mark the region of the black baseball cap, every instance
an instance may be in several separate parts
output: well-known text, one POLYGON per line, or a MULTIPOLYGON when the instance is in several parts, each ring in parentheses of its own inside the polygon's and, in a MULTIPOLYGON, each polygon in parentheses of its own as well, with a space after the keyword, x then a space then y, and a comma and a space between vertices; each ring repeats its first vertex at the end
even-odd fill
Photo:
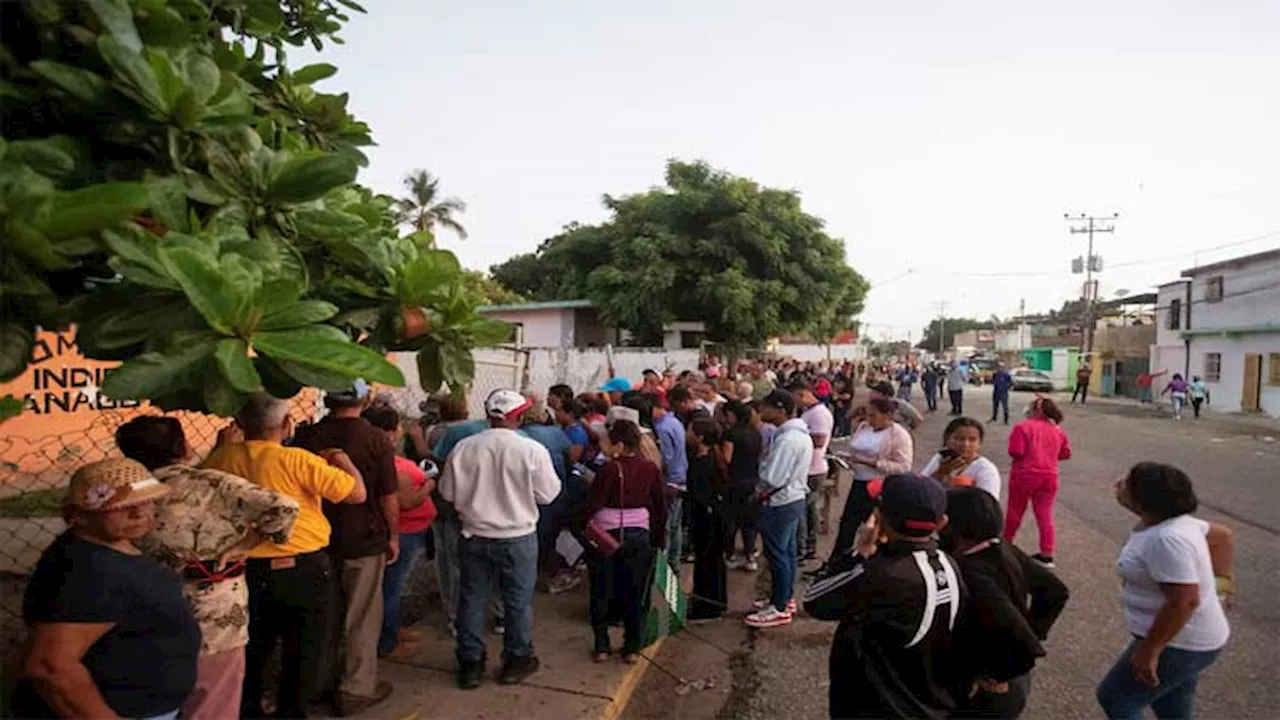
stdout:
POLYGON ((905 473, 887 477, 882 480, 874 480, 869 483, 868 492, 877 501, 886 527, 908 536, 925 537, 938 530, 942 519, 947 513, 948 501, 947 492, 942 483, 933 478, 914 473, 905 473))
POLYGON ((794 397, 790 392, 783 390, 776 389, 771 391, 765 396, 761 402, 763 407, 772 407, 783 411, 789 414, 794 414, 796 405, 796 401, 794 397))
POLYGON ((877 382, 868 382, 866 387, 887 397, 893 397, 895 393, 892 384, 887 381, 882 380, 877 382))

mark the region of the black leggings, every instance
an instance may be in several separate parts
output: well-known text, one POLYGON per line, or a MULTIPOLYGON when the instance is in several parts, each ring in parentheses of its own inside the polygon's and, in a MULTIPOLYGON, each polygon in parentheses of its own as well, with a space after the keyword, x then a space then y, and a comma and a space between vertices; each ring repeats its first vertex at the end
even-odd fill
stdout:
POLYGON ((687 615, 692 618, 718 617, 724 613, 727 607, 727 574, 726 570, 724 521, 719 512, 693 501, 690 505, 691 516, 691 534, 695 555, 693 578, 693 594, 687 615))
POLYGON ((623 652, 634 653, 642 649, 644 620, 648 609, 649 590, 656 551, 650 543, 650 534, 648 530, 628 527, 621 536, 621 545, 613 555, 606 558, 589 554, 590 615, 595 637, 596 651, 608 649, 608 628, 610 623, 621 618, 624 628, 623 652))
POLYGON ((852 483, 847 497, 840 521, 836 542, 828 561, 829 563, 852 549, 858 527, 870 516, 874 506, 874 502, 868 492, 868 482, 855 479, 852 483))

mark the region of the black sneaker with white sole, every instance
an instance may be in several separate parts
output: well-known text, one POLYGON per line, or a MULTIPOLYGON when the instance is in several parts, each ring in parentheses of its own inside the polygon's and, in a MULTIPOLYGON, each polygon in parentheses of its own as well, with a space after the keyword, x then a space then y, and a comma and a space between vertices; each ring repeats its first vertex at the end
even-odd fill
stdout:
POLYGON ((1031 559, 1048 568, 1055 568, 1054 557, 1039 553, 1031 556, 1031 559))

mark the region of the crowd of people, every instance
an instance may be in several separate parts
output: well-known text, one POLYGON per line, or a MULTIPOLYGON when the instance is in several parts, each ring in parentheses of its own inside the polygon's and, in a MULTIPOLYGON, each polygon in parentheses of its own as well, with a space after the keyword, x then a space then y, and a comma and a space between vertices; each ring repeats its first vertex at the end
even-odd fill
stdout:
MULTIPOLYGON (((541 668, 533 643, 535 592, 566 593, 587 578, 584 645, 594 661, 638 662, 656 569, 693 564, 688 619, 705 623, 740 610, 751 629, 785 627, 800 612, 796 589, 805 574, 804 610, 816 618, 838 621, 829 662, 831 717, 1017 717, 1025 706, 1041 644, 1067 601, 1067 588, 1054 574, 1054 507, 1060 462, 1072 456, 1061 411, 1052 399, 1039 396, 1009 434, 1009 482, 983 452, 985 424, 963 414, 964 367, 742 361, 728 368, 711 356, 696 372, 646 371, 638 383, 612 376, 596 389, 496 390, 483 399, 484 418, 468 420, 465 397, 445 394, 424 402, 422 419, 404 418, 363 382, 325 396, 326 418, 297 428, 283 400, 255 395, 202 461, 196 461, 176 419, 136 417, 116 432, 122 457, 84 466, 72 478, 64 507, 69 528, 44 554, 29 584, 23 610, 32 635, 15 707, 25 717, 304 717, 321 700, 341 717, 368 713, 393 692, 378 674, 379 659, 414 656, 427 639, 401 621, 400 600, 416 562, 432 557, 446 626, 455 637, 458 687, 476 689, 487 680, 487 635, 502 634, 500 684, 521 683, 541 668), (921 415, 909 402, 918 383, 932 411, 945 388, 954 411, 937 452, 913 474, 921 415), (728 571, 758 572, 759 598, 750 610, 729 605, 728 571), (1040 551, 1029 557, 1012 544, 1029 503, 1036 517, 1040 551), (801 573, 817 555, 818 536, 835 530, 834 548, 816 569, 801 573), (841 478, 852 478, 835 529, 829 521, 841 478), (567 532, 582 553, 562 551, 567 532)), ((1198 674, 1212 663, 1229 633, 1218 595, 1231 593, 1232 541, 1227 529, 1199 521, 1190 479, 1173 467, 1143 462, 1116 483, 1117 500, 1140 520, 1119 558, 1129 628, 1136 639, 1099 686, 1098 698, 1109 718, 1137 718, 1148 705, 1161 717, 1189 717, 1198 674)))

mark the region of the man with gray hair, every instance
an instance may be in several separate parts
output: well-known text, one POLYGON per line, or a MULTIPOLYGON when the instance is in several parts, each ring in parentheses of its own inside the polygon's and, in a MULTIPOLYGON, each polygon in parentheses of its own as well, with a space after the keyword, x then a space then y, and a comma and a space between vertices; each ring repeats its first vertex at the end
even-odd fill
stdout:
POLYGON ((309 704, 317 697, 325 680, 328 628, 331 616, 331 564, 327 549, 332 527, 322 511, 322 501, 347 504, 362 504, 368 497, 362 475, 344 451, 327 447, 317 454, 282 445, 294 432, 287 402, 262 393, 250 397, 235 421, 245 440, 220 444, 203 463, 204 467, 234 474, 297 501, 301 512, 286 543, 264 543, 250 551, 246 565, 250 622, 240 717, 265 717, 262 705, 264 689, 268 687, 267 666, 278 642, 283 644, 277 699, 278 717, 305 717, 309 704))

